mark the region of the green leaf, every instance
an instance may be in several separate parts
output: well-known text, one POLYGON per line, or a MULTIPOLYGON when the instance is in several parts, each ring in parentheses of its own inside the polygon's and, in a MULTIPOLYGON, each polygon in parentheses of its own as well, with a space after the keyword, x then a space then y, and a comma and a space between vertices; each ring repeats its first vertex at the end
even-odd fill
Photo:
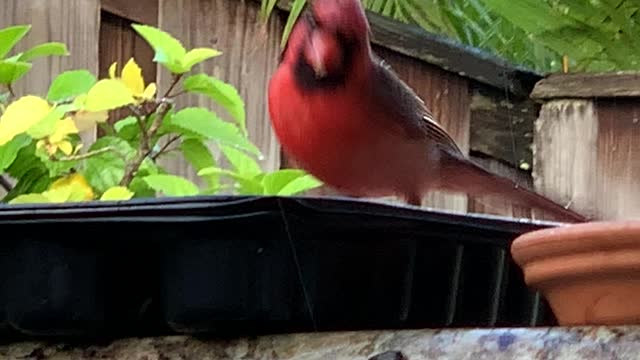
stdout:
POLYGON ((271 15, 277 3, 277 0, 262 0, 261 3, 261 7, 260 14, 262 19, 264 20, 268 19, 271 15))
POLYGON ((137 122, 137 119, 133 116, 130 116, 118 121, 114 124, 114 129, 116 130, 117 136, 132 143, 137 142, 141 134, 140 127, 137 122))
POLYGON ((135 193, 134 198, 146 198, 155 197, 155 190, 148 186, 146 182, 142 179, 145 177, 135 177, 129 185, 129 189, 135 193))
POLYGON ((2 174, 5 170, 11 166, 16 159, 20 150, 28 145, 32 142, 31 138, 25 134, 19 134, 7 143, 1 146, 0 147, 0 174, 2 174))
POLYGON ((18 57, 18 60, 27 62, 40 57, 53 56, 68 56, 69 52, 65 44, 58 42, 51 42, 40 44, 35 46, 23 53, 18 57))
POLYGON ((101 195, 100 201, 117 201, 128 200, 133 197, 134 193, 125 187, 121 186, 116 186, 110 188, 101 195))
POLYGON ((192 182, 182 177, 173 175, 150 175, 143 178, 149 187, 168 196, 193 196, 199 194, 199 188, 192 182))
POLYGON ((183 84, 184 90, 194 93, 205 95, 222 106, 235 120, 245 135, 247 134, 246 125, 245 103, 234 86, 213 77, 203 74, 198 74, 186 78, 183 84))
POLYGON ((102 193, 114 186, 118 186, 124 175, 125 171, 126 161, 130 160, 135 154, 135 149, 126 141, 117 137, 109 136, 105 136, 98 139, 87 151, 95 151, 107 147, 111 147, 115 151, 110 151, 88 158, 85 163, 84 175, 87 180, 93 189, 100 193, 102 193))
MULTIPOLYGON (((194 168, 197 171, 201 170, 208 167, 212 167, 216 165, 216 162, 210 150, 201 140, 193 138, 187 138, 181 142, 180 148, 182 153, 185 158, 194 168)), ((219 184, 218 178, 213 176, 205 177, 208 187, 217 187, 219 184)))
POLYGON ((219 147, 227 159, 235 169, 237 173, 244 177, 251 178, 263 172, 259 164, 252 158, 243 152, 233 148, 226 146, 219 147))
POLYGON ((229 177, 235 181, 237 192, 242 195, 260 195, 264 193, 264 189, 259 175, 255 177, 249 177, 230 170, 222 169, 214 166, 202 169, 197 174, 202 177, 206 178, 209 177, 213 177, 217 178, 221 176, 229 177))
POLYGON ((39 157, 35 155, 36 149, 36 142, 31 142, 31 143, 19 150, 15 160, 6 170, 9 175, 14 178, 19 179, 23 178, 28 171, 33 168, 38 168, 42 170, 46 171, 46 169, 39 157))
POLYGON ((17 25, 9 27, 0 29, 0 59, 5 57, 13 48, 31 29, 31 25, 17 25))
POLYGON ((206 60, 211 58, 216 57, 222 54, 222 52, 214 49, 208 48, 196 48, 191 50, 184 55, 181 60, 181 71, 182 73, 190 71, 193 67, 193 66, 206 60))
MULTIPOLYGON (((282 190, 290 184, 290 183, 307 175, 305 171, 297 169, 283 169, 267 174, 262 180, 265 191, 265 194, 273 195, 280 194, 282 190)), ((314 185, 318 186, 318 185, 310 182, 310 180, 306 180, 306 183, 300 184, 290 188, 285 192, 290 192, 298 189, 299 186, 305 185, 309 186, 314 185)))
POLYGON ((19 195, 7 203, 12 204, 32 204, 49 203, 50 201, 48 197, 42 194, 38 193, 31 193, 33 194, 29 194, 19 195))
POLYGON ((47 95, 47 99, 52 102, 58 102, 70 99, 82 94, 88 93, 97 81, 96 77, 93 74, 86 70, 71 70, 60 73, 52 82, 47 95))
POLYGON ((295 0, 291 7, 290 13, 285 24, 281 40, 281 46, 284 47, 293 28, 300 14, 304 8, 306 1, 304 0, 295 0))
POLYGON ((144 198, 155 197, 156 193, 143 179, 149 175, 164 174, 167 172, 157 164, 152 161, 147 157, 143 162, 139 169, 136 173, 133 179, 129 185, 129 189, 134 193, 134 197, 139 198, 144 198))
MULTIPOLYGON (((44 161, 45 157, 43 155, 43 163, 48 170, 49 177, 54 178, 68 174, 71 170, 77 167, 80 162, 76 160, 72 161, 44 161)), ((45 155, 47 154, 42 154, 45 155)))
POLYGON ((185 135, 190 135, 191 132, 208 139, 215 141, 222 145, 226 145, 248 151, 259 156, 261 155, 259 149, 247 138, 243 136, 237 127, 233 124, 222 120, 214 113, 203 107, 193 107, 180 110, 174 116, 167 120, 169 126, 179 129, 186 130, 185 135))
POLYGON ((15 82, 24 76, 32 67, 31 63, 16 61, 10 61, 4 60, 0 62, 0 84, 11 84, 15 82))
POLYGON ((289 196, 294 195, 308 191, 319 187, 323 185, 323 183, 311 175, 304 175, 293 180, 280 189, 277 193, 277 195, 282 196, 289 196))
POLYGON ((85 100, 84 109, 92 112, 96 112, 116 109, 131 104, 135 102, 132 91, 121 81, 113 79, 104 79, 97 82, 89 91, 85 100))
POLYGON ((172 72, 177 74, 183 72, 182 60, 187 53, 181 42, 168 33, 149 25, 133 24, 132 26, 137 33, 151 46, 155 53, 153 60, 154 61, 163 65, 172 72))
POLYGON ((133 116, 129 116, 125 118, 117 121, 114 125, 114 129, 115 129, 117 133, 121 133, 122 131, 126 131, 125 129, 128 127, 133 126, 138 127, 137 123, 137 119, 133 116))
POLYGON ((48 171, 45 167, 29 167, 22 177, 17 177, 18 181, 14 187, 5 197, 2 201, 9 201, 22 194, 35 193, 41 193, 47 190, 52 181, 52 180, 48 175, 48 171))
POLYGON ((181 142, 180 148, 186 160, 198 171, 204 168, 208 167, 215 166, 216 162, 208 147, 201 141, 197 139, 186 139, 181 142))

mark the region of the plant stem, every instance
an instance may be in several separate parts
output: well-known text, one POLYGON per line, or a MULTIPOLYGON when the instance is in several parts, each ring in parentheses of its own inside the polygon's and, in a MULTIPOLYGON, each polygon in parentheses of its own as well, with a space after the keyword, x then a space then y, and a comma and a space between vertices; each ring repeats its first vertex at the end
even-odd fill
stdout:
POLYGON ((58 161, 71 161, 82 160, 114 150, 112 147, 104 147, 104 148, 78 155, 69 156, 60 158, 58 161))
POLYGON ((183 74, 177 74, 173 76, 173 81, 167 90, 164 96, 166 98, 171 97, 171 93, 180 80, 182 78, 183 74))
POLYGON ((16 96, 15 92, 12 86, 13 85, 9 83, 9 84, 5 85, 7 86, 7 89, 12 98, 15 98, 16 96))
POLYGON ((129 109, 131 110, 135 117, 139 127, 141 134, 141 145, 145 150, 149 150, 150 146, 149 145, 149 138, 147 134, 145 123, 143 119, 144 116, 134 107, 136 106, 130 106, 129 109))
POLYGON ((10 192, 13 188, 12 184, 2 175, 0 175, 0 185, 6 192, 10 192))
POLYGON ((174 74, 173 79, 162 100, 158 101, 153 109, 148 115, 155 113, 156 117, 147 131, 141 130, 143 139, 145 136, 148 141, 141 141, 135 157, 127 166, 123 177, 120 183, 120 186, 128 187, 133 179, 136 173, 143 162, 151 153, 153 144, 149 142, 156 134, 160 127, 165 116, 172 106, 169 100, 171 93, 182 77, 182 74, 174 74))
POLYGON ((155 161, 161 155, 166 152, 169 146, 179 139, 180 139, 180 135, 176 135, 176 136, 171 137, 161 148, 159 151, 151 156, 151 159, 155 161))

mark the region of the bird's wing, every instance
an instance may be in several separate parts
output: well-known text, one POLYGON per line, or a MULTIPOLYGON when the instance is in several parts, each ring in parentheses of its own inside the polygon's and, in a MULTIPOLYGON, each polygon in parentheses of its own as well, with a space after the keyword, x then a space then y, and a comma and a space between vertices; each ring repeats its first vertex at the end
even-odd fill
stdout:
POLYGON ((374 55, 375 71, 375 77, 373 93, 375 103, 384 104, 387 111, 390 111, 396 126, 399 125, 408 137, 413 138, 428 138, 433 140, 443 149, 455 155, 462 155, 463 153, 457 144, 440 124, 434 119, 433 115, 426 106, 424 102, 407 84, 400 79, 386 62, 374 55))

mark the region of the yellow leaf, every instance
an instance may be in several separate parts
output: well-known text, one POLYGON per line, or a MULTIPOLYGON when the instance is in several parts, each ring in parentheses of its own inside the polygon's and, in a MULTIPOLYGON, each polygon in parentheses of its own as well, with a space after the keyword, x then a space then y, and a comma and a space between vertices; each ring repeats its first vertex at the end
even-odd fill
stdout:
POLYGON ((66 155, 68 156, 72 154, 73 150, 73 146, 70 142, 65 140, 58 143, 57 142, 57 147, 66 155))
POLYGON ((90 112, 81 110, 77 112, 73 117, 76 126, 80 132, 91 129, 95 126, 96 123, 103 123, 107 121, 109 115, 107 111, 90 112))
POLYGON ((71 199, 73 187, 69 185, 66 186, 61 187, 43 192, 42 195, 46 197, 50 202, 55 203, 61 203, 69 201, 71 199))
MULTIPOLYGON (((61 190, 61 193, 54 193, 54 196, 59 196, 64 193, 63 189, 69 188, 69 195, 73 196, 79 200, 89 200, 94 199, 95 195, 92 189, 86 180, 82 175, 78 173, 72 174, 57 180, 53 183, 51 185, 48 191, 52 191, 61 190)), ((45 192, 47 197, 48 192, 45 192)))
POLYGON ((134 193, 125 187, 121 186, 116 186, 108 189, 104 192, 100 199, 100 200, 107 201, 128 200, 133 197, 134 193))
POLYGON ((85 100, 84 108, 86 111, 95 112, 105 111, 119 108, 134 103, 133 93, 122 81, 113 79, 104 79, 97 82, 89 91, 85 100))
POLYGON ((116 77, 117 66, 117 62, 115 62, 111 64, 109 68, 109 76, 111 79, 115 79, 116 77))
POLYGON ((28 95, 18 99, 9 105, 6 110, 0 118, 0 146, 5 144, 17 135, 25 132, 35 124, 45 117, 51 110, 50 104, 45 100, 36 96, 28 95))
POLYGON ((150 83, 145 89, 143 94, 142 95, 143 98, 149 100, 151 100, 155 95, 157 90, 156 85, 155 83, 150 83))
POLYGON ((65 118, 65 119, 57 121, 55 130, 53 134, 49 138, 50 143, 57 143, 63 141, 68 135, 72 134, 76 134, 79 132, 74 122, 71 118, 65 118))
POLYGON ((142 69, 138 65, 133 58, 130 58, 123 68, 121 77, 126 86, 132 91, 134 95, 138 95, 143 93, 144 89, 144 80, 142 76, 142 69))

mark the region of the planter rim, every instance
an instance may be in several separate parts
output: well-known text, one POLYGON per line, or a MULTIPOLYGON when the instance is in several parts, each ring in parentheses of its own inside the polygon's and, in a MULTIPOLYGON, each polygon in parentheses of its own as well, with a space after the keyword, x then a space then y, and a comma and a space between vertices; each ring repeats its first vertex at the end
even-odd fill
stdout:
POLYGON ((459 242, 464 241, 493 245, 508 248, 515 237, 527 232, 563 224, 546 221, 482 214, 468 214, 459 212, 389 203, 368 199, 358 199, 345 197, 305 196, 280 197, 276 196, 246 196, 209 195, 181 198, 154 198, 107 202, 99 201, 57 204, 0 205, 0 224, 35 224, 68 222, 81 223, 147 223, 170 222, 178 223, 199 222, 214 222, 252 218, 261 219, 270 218, 269 223, 275 226, 286 226, 291 217, 315 227, 321 221, 335 229, 356 230, 361 226, 373 231, 395 231, 427 241, 459 242))
POLYGON ((281 212, 293 206, 315 212, 342 214, 357 214, 374 215, 412 219, 430 218, 439 221, 451 221, 467 223, 473 222, 483 225, 494 223, 504 225, 511 225, 528 229, 537 229, 543 227, 553 227, 565 224, 560 222, 475 213, 462 213, 448 210, 431 208, 422 208, 410 205, 390 203, 367 199, 363 199, 338 196, 263 196, 241 195, 202 195, 198 196, 150 198, 141 198, 122 201, 91 201, 67 203, 19 204, 10 205, 0 203, 0 220, 7 217, 45 217, 49 216, 91 214, 112 216, 121 213, 144 211, 158 211, 158 213, 188 209, 204 209, 219 208, 227 206, 249 206, 260 205, 264 207, 255 209, 277 209, 281 212), (286 206, 284 210, 280 205, 286 206))
POLYGON ((554 258, 579 254, 598 253, 625 250, 631 250, 640 248, 640 220, 618 220, 614 221, 598 221, 575 224, 565 224, 556 227, 540 229, 525 233, 514 240, 511 246, 511 250, 514 260, 521 266, 543 259, 554 258))

